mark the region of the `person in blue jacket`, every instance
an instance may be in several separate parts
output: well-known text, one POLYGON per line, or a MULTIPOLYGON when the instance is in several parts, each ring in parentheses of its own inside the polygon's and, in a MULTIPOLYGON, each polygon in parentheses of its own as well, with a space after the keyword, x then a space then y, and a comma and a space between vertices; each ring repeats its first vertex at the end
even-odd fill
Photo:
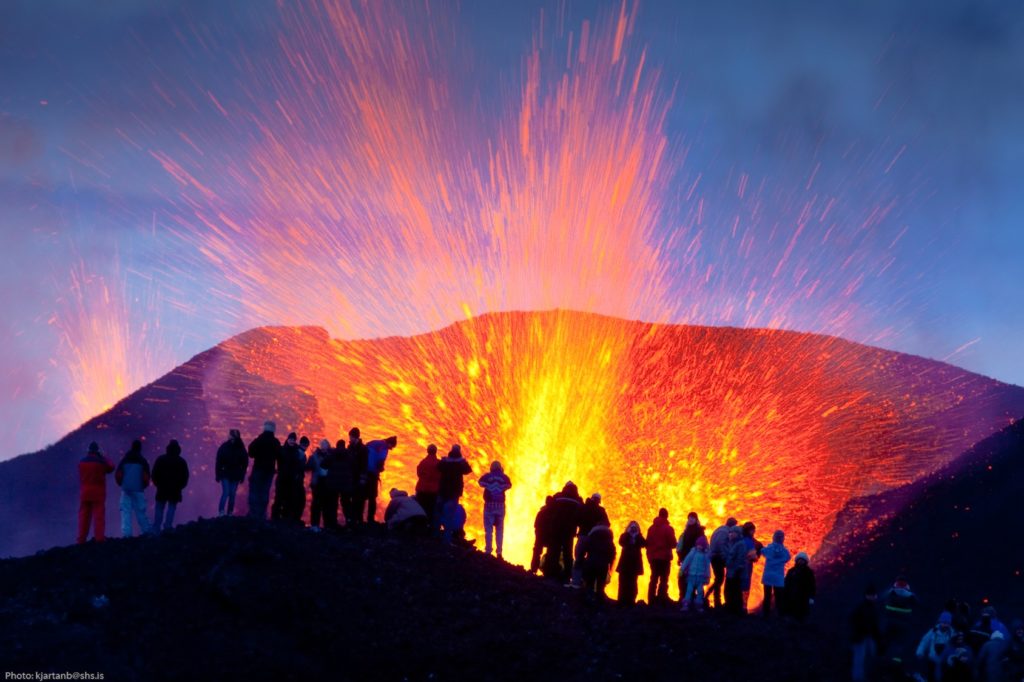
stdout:
POLYGON ((762 611, 765 618, 770 615, 773 593, 777 607, 781 605, 783 600, 783 592, 785 581, 785 567, 791 557, 789 550, 784 545, 785 533, 781 530, 776 530, 773 534, 772 542, 762 550, 762 555, 765 559, 765 565, 762 577, 762 582, 764 594, 763 607, 762 611))

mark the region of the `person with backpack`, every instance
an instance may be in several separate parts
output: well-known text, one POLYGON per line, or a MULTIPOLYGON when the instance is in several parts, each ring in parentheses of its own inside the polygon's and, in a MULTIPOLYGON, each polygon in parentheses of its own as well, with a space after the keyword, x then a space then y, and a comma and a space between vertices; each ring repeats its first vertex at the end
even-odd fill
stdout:
POLYGON ((437 455, 437 446, 431 443, 427 448, 427 454, 419 463, 417 467, 417 481, 415 492, 416 499, 426 514, 431 526, 436 525, 435 515, 440 484, 440 472, 438 466, 440 461, 437 455))
POLYGON ((153 466, 152 477, 153 482, 156 487, 156 495, 155 516, 153 526, 153 532, 158 533, 173 526, 173 522, 177 506, 182 500, 182 491, 187 486, 189 478, 189 469, 187 463, 181 456, 181 448, 177 440, 171 440, 168 445, 164 454, 157 458, 153 466))
POLYGON ((714 531, 709 541, 709 551, 713 576, 713 580, 705 595, 706 603, 713 596, 715 609, 722 608, 722 591, 725 579, 726 555, 729 544, 729 535, 730 529, 736 526, 738 522, 735 518, 729 517, 725 525, 721 526, 714 531))
POLYGON ((113 463, 100 452, 99 445, 94 441, 89 444, 87 454, 79 461, 78 468, 80 483, 80 503, 78 519, 78 532, 76 541, 79 545, 85 543, 91 525, 93 529, 94 541, 99 542, 105 541, 105 522, 106 476, 115 470, 113 463))
POLYGON ((785 613, 799 622, 805 621, 809 615, 810 607, 814 602, 816 595, 816 581, 814 573, 809 564, 809 557, 807 553, 802 551, 797 553, 794 566, 787 572, 784 583, 784 597, 786 606, 785 613))
POLYGON ((642 551, 647 545, 638 522, 630 521, 625 532, 619 537, 619 544, 622 550, 616 571, 619 575, 618 602, 621 606, 631 606, 635 604, 638 592, 638 577, 643 574, 643 555, 642 551))
POLYGON ((115 481, 121 488, 120 508, 122 533, 122 537, 132 537, 132 515, 135 514, 140 533, 145 534, 150 531, 150 526, 147 518, 145 492, 150 482, 150 467, 141 450, 142 444, 140 440, 134 440, 129 450, 118 463, 115 473, 115 481))
POLYGON ((581 542, 583 546, 581 554, 584 594, 587 599, 603 603, 606 597, 605 590, 616 555, 616 551, 612 531, 607 525, 595 525, 581 542))
POLYGON ((484 490, 484 501, 483 522, 485 534, 485 553, 490 555, 492 551, 492 534, 494 535, 497 558, 501 559, 503 546, 506 492, 513 486, 510 479, 504 472, 500 463, 496 461, 490 465, 490 471, 479 479, 479 484, 484 490))
POLYGON ((680 583, 686 583, 680 598, 682 611, 688 611, 691 607, 699 613, 703 612, 704 604, 704 586, 710 582, 711 570, 708 540, 701 534, 696 539, 695 543, 681 564, 679 569, 680 583))
POLYGON ((385 467, 386 459, 390 451, 397 446, 397 436, 391 436, 385 439, 371 441, 366 444, 367 452, 367 464, 363 494, 367 503, 366 519, 368 523, 376 523, 377 498, 379 493, 380 478, 385 467))
POLYGON ((898 576, 891 587, 882 595, 883 613, 883 640, 885 657, 892 666, 901 669, 910 661, 911 644, 911 625, 913 621, 913 611, 917 604, 917 598, 911 589, 906 577, 898 576))
POLYGON ((784 545, 785 533, 781 530, 776 530, 773 534, 772 542, 762 550, 762 554, 765 558, 765 566, 762 577, 763 593, 763 605, 762 612, 765 617, 770 616, 772 598, 774 593, 777 608, 782 606, 783 598, 783 593, 785 578, 785 567, 791 556, 789 551, 784 545))
POLYGON ((267 508, 270 502, 270 490, 273 483, 278 460, 282 446, 280 441, 275 435, 276 423, 267 419, 264 423, 263 431, 249 444, 248 455, 253 461, 252 470, 249 477, 249 490, 248 494, 249 516, 253 518, 265 520, 267 516, 267 508))
POLYGON ((229 438, 218 449, 215 462, 215 480, 221 485, 222 491, 218 506, 218 516, 233 515, 238 486, 244 481, 248 466, 248 453, 238 429, 230 429, 229 438))

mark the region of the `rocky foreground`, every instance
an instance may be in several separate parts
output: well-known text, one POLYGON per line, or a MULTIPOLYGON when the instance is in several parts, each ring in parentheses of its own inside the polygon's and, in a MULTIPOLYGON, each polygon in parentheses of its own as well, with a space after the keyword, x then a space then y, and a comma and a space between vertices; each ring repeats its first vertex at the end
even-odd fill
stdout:
POLYGON ((580 592, 550 583, 476 551, 446 547, 433 539, 398 539, 379 529, 318 533, 235 518, 193 522, 155 538, 131 539, 53 549, 32 557, 0 561, 0 661, 5 672, 102 672, 105 680, 312 680, 614 680, 618 679, 773 680, 840 680, 846 677, 846 659, 837 618, 818 612, 806 626, 752 616, 742 619, 715 614, 682 614, 675 608, 596 606, 585 603, 580 592))

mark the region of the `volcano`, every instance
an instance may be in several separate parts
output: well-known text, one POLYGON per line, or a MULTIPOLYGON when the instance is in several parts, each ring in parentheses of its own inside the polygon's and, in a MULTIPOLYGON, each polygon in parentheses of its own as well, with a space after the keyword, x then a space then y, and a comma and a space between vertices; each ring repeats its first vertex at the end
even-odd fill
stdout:
MULTIPOLYGON (((428 443, 461 443, 477 475, 500 459, 513 480, 506 523, 506 557, 513 562, 528 562, 533 516, 547 495, 572 479, 584 494, 600 491, 616 531, 633 518, 645 525, 664 505, 679 529, 687 512, 695 509, 712 528, 729 516, 757 521, 760 536, 783 527, 790 548, 821 554, 816 560, 842 560, 835 548, 853 549, 835 536, 837 515, 853 500, 874 499, 942 470, 975 444, 1024 416, 1024 390, 939 362, 825 336, 787 331, 652 324, 568 311, 495 313, 468 319, 435 332, 410 337, 341 341, 314 327, 265 327, 242 333, 198 355, 42 451, 0 463, 0 555, 20 555, 73 540, 77 503, 77 462, 93 439, 116 461, 134 438, 145 438, 144 453, 152 463, 171 437, 179 440, 194 475, 178 512, 180 521, 214 514, 219 491, 213 476, 214 454, 230 428, 239 428, 248 442, 267 418, 276 420, 280 435, 292 431, 333 441, 359 425, 366 439, 397 435, 400 443, 388 460, 382 486, 413 489, 416 465, 428 443)), ((478 532, 481 501, 468 480, 470 530, 478 532)), ((108 519, 115 519, 117 494, 109 494, 108 519)))

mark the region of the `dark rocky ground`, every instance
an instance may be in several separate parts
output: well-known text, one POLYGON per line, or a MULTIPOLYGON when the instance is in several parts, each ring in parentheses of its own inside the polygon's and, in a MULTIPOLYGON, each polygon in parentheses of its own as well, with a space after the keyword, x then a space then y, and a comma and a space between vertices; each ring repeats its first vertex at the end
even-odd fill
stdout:
POLYGON ((672 609, 597 607, 584 603, 579 592, 549 583, 478 552, 446 547, 431 538, 402 540, 375 529, 328 534, 231 518, 190 523, 156 538, 131 539, 53 549, 32 557, 0 561, 0 661, 5 671, 98 671, 108 680, 312 680, 549 680, 685 679, 844 680, 847 658, 832 617, 819 612, 807 626, 753 616, 742 619, 714 614, 684 614, 672 609))

